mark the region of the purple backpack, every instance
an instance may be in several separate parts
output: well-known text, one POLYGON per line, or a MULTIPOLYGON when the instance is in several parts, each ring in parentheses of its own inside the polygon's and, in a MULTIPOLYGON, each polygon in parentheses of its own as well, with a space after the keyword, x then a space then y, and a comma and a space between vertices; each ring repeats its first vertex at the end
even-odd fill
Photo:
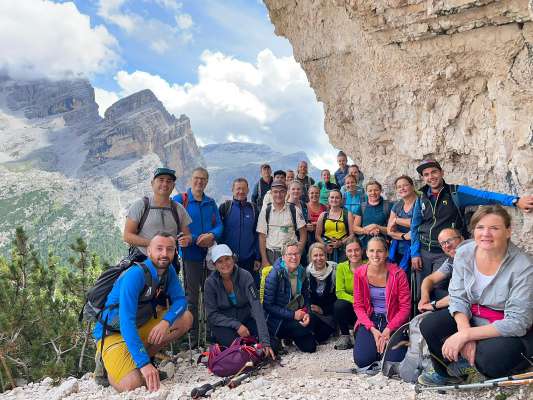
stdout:
POLYGON ((260 344, 252 337, 243 338, 238 336, 229 347, 224 349, 218 344, 214 344, 209 347, 209 351, 202 355, 207 356, 207 361, 201 361, 207 366, 209 371, 220 377, 226 377, 231 376, 246 369, 245 364, 250 360, 255 365, 260 361, 263 355, 260 344))

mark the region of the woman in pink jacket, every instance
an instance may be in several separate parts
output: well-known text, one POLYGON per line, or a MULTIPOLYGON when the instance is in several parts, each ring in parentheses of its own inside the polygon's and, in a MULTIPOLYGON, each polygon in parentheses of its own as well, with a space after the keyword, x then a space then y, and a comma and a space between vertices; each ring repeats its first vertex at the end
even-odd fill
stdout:
MULTIPOLYGON (((395 330, 408 321, 411 303, 410 290, 405 272, 395 264, 387 262, 387 242, 381 237, 374 237, 369 240, 367 248, 368 263, 361 266, 354 272, 354 310, 357 317, 357 321, 354 329, 355 343, 353 351, 354 360, 357 366, 361 368, 370 365, 381 358, 390 337, 395 330)), ((405 355, 406 347, 389 351, 387 361, 401 361, 405 355)))

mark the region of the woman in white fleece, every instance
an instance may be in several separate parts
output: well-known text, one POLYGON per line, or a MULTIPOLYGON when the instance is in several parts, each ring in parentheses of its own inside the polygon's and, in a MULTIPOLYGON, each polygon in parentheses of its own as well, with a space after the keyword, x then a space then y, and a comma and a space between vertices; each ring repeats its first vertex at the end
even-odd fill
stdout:
POLYGON ((310 262, 306 270, 309 281, 309 288, 311 307, 311 315, 313 323, 313 330, 318 343, 326 341, 336 329, 336 323, 334 319, 334 304, 336 300, 335 287, 335 275, 336 263, 331 261, 327 261, 327 257, 326 248, 324 244, 317 242, 310 246, 308 254, 308 258, 310 262))

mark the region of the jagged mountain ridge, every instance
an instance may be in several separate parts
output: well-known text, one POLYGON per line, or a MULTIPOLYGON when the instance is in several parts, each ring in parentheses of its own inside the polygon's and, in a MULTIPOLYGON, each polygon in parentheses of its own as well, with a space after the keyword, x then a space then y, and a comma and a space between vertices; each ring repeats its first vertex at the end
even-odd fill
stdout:
POLYGON ((99 117, 92 86, 87 80, 57 81, 40 80, 20 82, 0 77, 0 174, 2 178, 2 191, 0 195, 3 210, 0 225, 0 248, 6 249, 17 225, 23 225, 32 239, 37 239, 39 249, 45 253, 50 246, 61 252, 69 247, 64 238, 82 234, 91 241, 92 247, 112 259, 124 253, 120 232, 123 225, 124 211, 133 200, 150 191, 149 183, 154 168, 163 165, 175 168, 184 181, 194 167, 205 164, 193 135, 189 118, 183 115, 178 118, 169 113, 151 91, 145 90, 124 98, 110 107, 104 118, 99 117))

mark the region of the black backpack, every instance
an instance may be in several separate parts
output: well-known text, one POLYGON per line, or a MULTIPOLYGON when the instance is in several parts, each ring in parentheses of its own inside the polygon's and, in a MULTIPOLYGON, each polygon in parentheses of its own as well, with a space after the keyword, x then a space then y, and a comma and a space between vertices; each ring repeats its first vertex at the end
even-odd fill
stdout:
MULTIPOLYGON (((349 235, 349 230, 348 213, 346 209, 342 209, 342 218, 344 226, 345 226, 346 236, 349 235)), ((324 217, 322 220, 322 235, 326 234, 325 233, 325 224, 327 219, 329 219, 329 211, 328 209, 325 213, 324 217)), ((333 221, 338 221, 336 220, 330 219, 333 221)))
MULTIPOLYGON (((168 207, 159 207, 151 206, 149 199, 147 196, 143 197, 144 206, 144 210, 139 222, 137 229, 137 233, 139 233, 144 225, 149 214, 150 210, 158 209, 163 210, 168 210, 168 207)), ((177 208, 177 203, 171 199, 170 202, 170 210, 175 221, 177 226, 178 232, 179 234, 180 226, 180 222, 178 213, 177 208)))
MULTIPOLYGON (((145 285, 139 297, 139 306, 142 307, 147 305, 153 301, 156 296, 162 292, 166 294, 167 277, 167 273, 163 274, 160 279, 159 286, 155 283, 148 267, 143 263, 133 263, 128 259, 124 259, 118 265, 110 267, 102 273, 93 286, 87 291, 85 303, 79 315, 79 322, 83 320, 103 323, 106 330, 113 331, 118 331, 120 327, 114 326, 109 326, 106 321, 102 320, 102 314, 105 309, 105 305, 107 298, 113 287, 117 279, 127 270, 134 265, 138 265, 143 269, 144 275, 145 285)), ((118 307, 119 303, 108 306, 110 310, 118 307)), ((147 321, 137 321, 137 325, 141 325, 147 321)))
MULTIPOLYGON (((299 232, 297 227, 296 216, 296 206, 292 203, 287 203, 289 206, 293 227, 297 238, 299 241, 299 232)), ((270 216, 272 209, 272 203, 269 203, 266 208, 265 212, 265 216, 267 227, 267 236, 269 231, 269 226, 270 216)))
MULTIPOLYGON (((231 212, 232 200, 226 200, 225 202, 220 205, 219 210, 220 216, 223 224, 225 223, 224 222, 230 214, 231 212)), ((254 223, 257 223, 258 214, 257 206, 255 203, 246 201, 244 205, 248 205, 252 206, 254 223)))

